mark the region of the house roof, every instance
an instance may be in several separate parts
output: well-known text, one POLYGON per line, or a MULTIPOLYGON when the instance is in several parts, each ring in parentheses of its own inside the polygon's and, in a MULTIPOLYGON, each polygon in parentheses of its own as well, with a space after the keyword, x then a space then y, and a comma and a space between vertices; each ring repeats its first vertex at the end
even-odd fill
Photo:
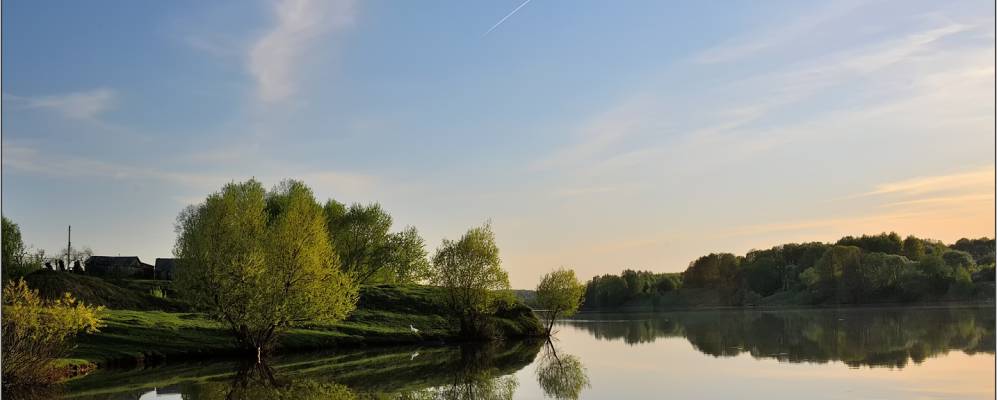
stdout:
POLYGON ((152 269, 153 266, 142 262, 137 256, 93 256, 88 258, 85 264, 86 268, 107 269, 133 268, 146 269, 152 269))
POLYGON ((176 258, 157 258, 155 261, 155 269, 160 270, 173 269, 176 264, 176 258))

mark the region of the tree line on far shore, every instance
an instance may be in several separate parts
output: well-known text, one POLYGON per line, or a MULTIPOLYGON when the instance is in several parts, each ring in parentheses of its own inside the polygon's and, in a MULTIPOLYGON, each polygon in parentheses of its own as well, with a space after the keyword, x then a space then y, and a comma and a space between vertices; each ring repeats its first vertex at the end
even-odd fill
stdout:
POLYGON ((705 290, 714 292, 719 305, 754 305, 768 301, 772 304, 856 304, 890 302, 910 302, 940 300, 968 300, 987 296, 992 287, 981 282, 994 282, 994 264, 995 242, 992 238, 961 239, 950 245, 937 241, 910 236, 903 238, 894 232, 876 235, 847 236, 834 243, 790 243, 763 250, 753 250, 742 256, 726 253, 714 253, 695 259, 682 273, 655 273, 647 271, 624 270, 620 275, 608 274, 592 278, 585 286, 585 308, 612 308, 630 305, 680 304, 694 307, 698 295, 705 290))

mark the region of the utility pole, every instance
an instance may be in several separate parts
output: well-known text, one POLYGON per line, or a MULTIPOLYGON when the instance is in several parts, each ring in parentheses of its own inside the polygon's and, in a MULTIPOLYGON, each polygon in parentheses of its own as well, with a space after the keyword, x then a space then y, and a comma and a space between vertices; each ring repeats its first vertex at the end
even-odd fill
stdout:
POLYGON ((68 228, 67 237, 67 247, 66 262, 66 266, 67 270, 71 268, 70 266, 72 261, 71 258, 71 224, 68 228))

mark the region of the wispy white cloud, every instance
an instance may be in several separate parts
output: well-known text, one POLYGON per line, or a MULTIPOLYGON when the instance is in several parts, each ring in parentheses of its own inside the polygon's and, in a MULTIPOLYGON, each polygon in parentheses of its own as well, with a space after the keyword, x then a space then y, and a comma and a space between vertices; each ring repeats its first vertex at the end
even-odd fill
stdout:
POLYGON ((106 88, 98 88, 92 90, 51 95, 25 97, 4 93, 4 99, 16 102, 25 107, 52 110, 67 118, 93 120, 116 105, 117 97, 116 91, 106 88))
MULTIPOLYGON (((663 89, 654 94, 646 89, 582 125, 576 139, 537 161, 535 168, 567 167, 574 171, 589 171, 641 167, 677 159, 685 160, 729 162, 810 136, 842 131, 842 126, 871 126, 870 120, 886 116, 895 123, 899 114, 909 115, 908 119, 945 112, 958 115, 938 115, 934 124, 950 123, 956 118, 981 118, 975 107, 955 106, 984 100, 972 95, 993 82, 993 50, 969 46, 950 48, 941 43, 945 38, 965 32, 985 32, 988 26, 946 21, 914 31, 891 36, 791 64, 777 70, 747 75, 700 92, 671 94, 663 89), (871 82, 863 93, 864 108, 820 108, 805 117, 801 114, 783 115, 784 110, 817 102, 828 92, 861 80, 871 82), (740 93, 754 93, 748 98, 740 93), (771 121, 761 126, 758 121, 771 121)), ((696 65, 673 69, 670 74, 691 74, 696 65)))
POLYGON ((2 149, 3 155, 2 164, 4 168, 29 173, 55 177, 75 178, 80 177, 93 177, 113 179, 152 179, 163 180, 193 186, 201 186, 212 183, 227 181, 222 176, 204 173, 185 173, 159 170, 142 166, 123 164, 76 156, 62 155, 55 157, 49 157, 44 153, 31 147, 3 143, 2 149))
POLYGON ((696 63, 710 64, 734 61, 751 56, 763 51, 781 46, 793 41, 802 39, 807 37, 807 33, 819 28, 823 24, 842 17, 858 8, 861 4, 854 1, 836 1, 827 3, 821 8, 785 24, 776 24, 777 28, 763 29, 753 34, 742 34, 726 42, 698 53, 692 60, 696 63))
POLYGON ((972 170, 951 174, 918 177, 880 184, 873 190, 862 194, 862 196, 885 195, 919 195, 929 193, 960 191, 990 191, 994 188, 995 166, 991 165, 972 170))
MULTIPOLYGON (((48 157, 42 152, 32 147, 7 143, 2 144, 2 165, 6 172, 11 171, 61 178, 95 178, 138 181, 149 180, 172 183, 196 193, 208 193, 231 181, 255 178, 266 184, 275 184, 283 179, 289 178, 301 180, 316 190, 353 194, 370 192, 377 186, 380 180, 373 176, 359 173, 328 170, 317 168, 284 168, 278 169, 268 168, 264 173, 254 176, 228 169, 192 172, 98 160, 75 156, 48 157)), ((197 197, 177 195, 177 199, 188 199, 197 197)), ((249 171, 255 169, 243 166, 239 171, 249 171)))
POLYGON ((239 42, 225 35, 200 33, 202 34, 186 34, 179 39, 188 46, 211 56, 226 59, 232 59, 238 57, 242 57, 241 47, 239 42))
POLYGON ((355 17, 354 2, 350 0, 280 0, 274 4, 275 25, 251 47, 248 59, 248 69, 256 80, 259 98, 265 102, 275 102, 286 99, 295 92, 297 65, 307 55, 309 46, 315 43, 322 35, 335 30, 341 30, 352 25, 355 17))
POLYGON ((988 202, 992 204, 994 201, 993 188, 991 185, 990 191, 985 193, 951 196, 946 196, 928 197, 910 200, 897 201, 885 204, 888 207, 934 206, 948 207, 962 205, 981 202, 988 202))
POLYGON ((642 124, 647 124, 650 120, 648 116, 649 108, 654 105, 654 101, 643 96, 638 96, 586 122, 579 128, 577 136, 578 140, 537 161, 532 165, 533 169, 546 169, 567 166, 581 162, 593 156, 599 155, 628 136, 633 134, 642 128, 642 124))

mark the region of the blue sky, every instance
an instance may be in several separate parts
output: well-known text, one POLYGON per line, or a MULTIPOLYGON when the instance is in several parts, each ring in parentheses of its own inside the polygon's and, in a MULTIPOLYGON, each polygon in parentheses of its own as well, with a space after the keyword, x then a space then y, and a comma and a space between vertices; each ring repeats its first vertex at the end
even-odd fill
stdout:
POLYGON ((532 0, 489 33, 489 29, 522 4, 521 0, 480 2, 372 2, 297 0, 234 2, 5 2, 3 8, 2 213, 20 223, 26 242, 54 253, 64 246, 66 224, 74 225, 74 244, 91 246, 98 254, 138 255, 147 262, 171 255, 176 214, 227 182, 255 177, 272 186, 284 177, 305 180, 319 197, 351 202, 378 201, 393 214, 397 227, 416 225, 433 251, 443 237, 456 238, 467 228, 491 218, 514 287, 532 287, 543 273, 557 266, 574 267, 583 278, 628 268, 679 272, 695 257, 713 251, 743 252, 788 241, 833 240, 842 235, 894 231, 952 241, 963 236, 994 236, 994 5, 987 1, 755 2, 559 2, 532 0))

